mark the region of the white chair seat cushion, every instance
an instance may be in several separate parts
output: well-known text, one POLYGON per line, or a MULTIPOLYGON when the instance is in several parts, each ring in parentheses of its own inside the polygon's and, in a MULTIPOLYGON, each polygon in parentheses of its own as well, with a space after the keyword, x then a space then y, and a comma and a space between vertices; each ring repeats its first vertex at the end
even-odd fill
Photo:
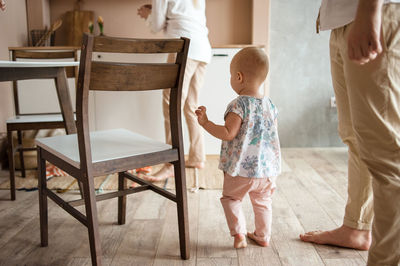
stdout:
POLYGON ((47 114, 45 115, 20 115, 7 119, 6 123, 27 123, 46 122, 53 122, 53 121, 57 122, 61 122, 64 120, 63 119, 61 114, 47 114))
MULTIPOLYGON (((91 149, 92 155, 92 162, 94 163, 116 159, 162 151, 171 149, 171 145, 160 142, 130 131, 125 129, 115 129, 111 130, 90 132, 91 149)), ((36 145, 44 149, 57 156, 78 168, 80 167, 80 163, 78 143, 77 134, 73 134, 69 135, 57 136, 52 137, 36 139, 36 145)))

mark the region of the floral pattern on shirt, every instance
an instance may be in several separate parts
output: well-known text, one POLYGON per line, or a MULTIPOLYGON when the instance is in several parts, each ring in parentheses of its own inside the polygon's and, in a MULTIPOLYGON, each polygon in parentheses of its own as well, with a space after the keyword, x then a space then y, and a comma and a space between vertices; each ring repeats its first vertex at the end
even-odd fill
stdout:
POLYGON ((224 118, 230 111, 242 118, 242 124, 236 137, 230 141, 222 141, 219 168, 220 169, 232 176, 238 176, 256 178, 277 177, 281 171, 281 157, 279 139, 277 129, 277 109, 268 97, 260 99, 248 96, 239 96, 228 105, 224 118))

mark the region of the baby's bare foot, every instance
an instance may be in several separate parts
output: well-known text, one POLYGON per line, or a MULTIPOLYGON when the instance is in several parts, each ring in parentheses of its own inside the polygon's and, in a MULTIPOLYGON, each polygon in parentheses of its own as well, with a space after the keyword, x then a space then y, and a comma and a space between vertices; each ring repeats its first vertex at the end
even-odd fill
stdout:
POLYGON ((327 231, 314 231, 299 235, 302 241, 309 242, 319 244, 325 244, 337 246, 342 247, 351 248, 359 250, 368 250, 371 244, 371 232, 368 230, 360 230, 354 229, 343 225, 335 230, 327 231))
POLYGON ((238 248, 243 248, 247 247, 247 244, 245 236, 242 234, 236 234, 234 237, 234 248, 240 249, 238 248))
POLYGON ((262 241, 258 239, 257 238, 255 234, 256 233, 252 233, 248 232, 247 235, 250 239, 254 241, 259 245, 263 247, 265 247, 269 246, 269 243, 266 241, 262 241))

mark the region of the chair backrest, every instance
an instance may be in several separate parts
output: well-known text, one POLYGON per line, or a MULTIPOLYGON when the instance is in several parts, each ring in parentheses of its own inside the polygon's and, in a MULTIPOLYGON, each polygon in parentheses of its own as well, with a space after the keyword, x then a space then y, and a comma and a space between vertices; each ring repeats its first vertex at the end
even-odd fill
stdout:
POLYGON ((90 165, 91 159, 88 116, 89 96, 89 90, 112 91, 136 91, 170 89, 170 113, 172 145, 174 148, 182 147, 181 116, 181 97, 183 80, 190 40, 186 38, 174 39, 139 39, 117 38, 102 36, 95 37, 84 33, 81 55, 76 100, 77 127, 81 166, 90 165), (93 52, 114 53, 149 54, 165 54, 176 53, 176 58, 175 63, 136 63, 93 61, 93 52))
MULTIPOLYGON (((80 47, 53 46, 51 47, 9 47, 9 52, 11 53, 11 57, 13 61, 21 60, 26 59, 42 60, 63 59, 71 59, 77 62, 78 58, 78 51, 80 47)), ((18 86, 17 81, 13 81, 13 85, 14 103, 16 116, 20 114, 20 106, 19 99, 18 86)), ((75 78, 75 84, 77 83, 78 71, 78 67, 65 67, 67 78, 75 78)))

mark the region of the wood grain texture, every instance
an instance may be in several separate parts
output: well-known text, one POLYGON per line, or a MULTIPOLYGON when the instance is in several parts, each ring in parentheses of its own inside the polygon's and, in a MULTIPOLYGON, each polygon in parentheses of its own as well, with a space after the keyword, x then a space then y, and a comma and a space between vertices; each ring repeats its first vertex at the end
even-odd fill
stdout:
MULTIPOLYGON (((180 108, 182 84, 189 45, 189 40, 184 38, 177 40, 139 41, 135 39, 121 39, 105 37, 95 37, 84 33, 81 55, 76 100, 76 129, 79 153, 79 163, 71 167, 69 158, 63 152, 65 146, 71 145, 61 139, 57 148, 39 144, 38 160, 43 166, 46 160, 52 162, 61 169, 73 174, 74 178, 81 182, 81 192, 83 200, 79 201, 74 200, 72 204, 77 205, 83 203, 85 207, 85 214, 48 189, 43 171, 40 177, 40 188, 39 192, 40 204, 41 244, 46 247, 48 241, 47 204, 47 196, 87 227, 91 260, 92 265, 103 265, 103 256, 108 253, 103 251, 104 247, 99 228, 99 217, 96 198, 102 200, 118 197, 120 202, 115 207, 118 211, 118 224, 122 225, 126 223, 126 195, 149 189, 167 198, 175 201, 178 218, 180 257, 184 259, 189 259, 190 255, 188 214, 186 192, 186 184, 181 123, 180 108), (172 147, 168 146, 164 149, 149 153, 145 151, 139 153, 134 151, 120 156, 103 159, 98 163, 93 163, 92 150, 96 150, 95 145, 101 145, 108 140, 103 139, 102 143, 91 143, 90 138, 88 113, 89 97, 89 90, 113 90, 118 91, 152 89, 162 89, 173 87, 171 95, 170 114, 172 137, 172 147), (146 46, 151 51, 165 52, 165 46, 171 45, 176 48, 176 42, 183 44, 177 51, 177 59, 174 64, 135 64, 92 62, 92 53, 98 48, 93 44, 106 40, 106 44, 99 47, 106 52, 147 51, 146 46), (165 162, 174 163, 176 195, 122 172, 135 168, 160 164, 165 162), (109 174, 119 173, 119 191, 101 195, 95 196, 94 176, 109 174), (137 182, 144 187, 130 190, 126 187, 126 178, 137 182)), ((135 262, 141 265, 150 263, 156 251, 160 231, 146 230, 147 226, 151 225, 155 228, 161 227, 164 221, 161 217, 155 220, 136 221, 135 226, 140 229, 131 238, 123 237, 121 247, 140 251, 147 250, 150 257, 135 256, 135 262)), ((119 149, 132 144, 132 140, 126 140, 119 138, 119 149)), ((66 75, 64 70, 57 75, 57 79, 66 75)), ((140 146, 144 143, 139 139, 134 143, 140 146)), ((61 81, 56 83, 60 88, 64 87, 61 81)), ((124 260, 117 259, 119 264, 125 264, 124 260)), ((59 94, 59 98, 66 99, 65 95, 59 94)), ((118 249, 117 254, 122 250, 118 249)))
POLYGON ((136 91, 160 89, 173 88, 177 87, 177 80, 179 68, 179 65, 173 64, 134 64, 122 63, 100 62, 92 62, 92 69, 90 81, 90 90, 109 91, 136 91))
MULTIPOLYGON (((149 191, 129 196, 126 200, 126 222, 123 226, 117 223, 118 203, 117 199, 99 202, 97 206, 100 228, 101 244, 103 248, 103 265, 219 265, 301 265, 314 266, 327 265, 365 265, 367 252, 329 246, 319 246, 299 241, 298 235, 305 231, 317 229, 333 229, 344 207, 339 204, 331 204, 336 200, 343 202, 338 191, 345 181, 345 177, 330 177, 337 178, 336 182, 328 183, 322 175, 329 168, 345 173, 347 168, 346 163, 346 149, 283 149, 283 158, 291 170, 278 177, 278 187, 273 198, 273 221, 271 247, 262 248, 249 241, 247 249, 239 250, 232 249, 233 241, 229 234, 222 208, 219 201, 221 190, 203 190, 188 195, 188 204, 191 241, 190 245, 191 257, 188 261, 180 259, 176 206, 173 202, 149 191)), ((91 265, 86 229, 50 200, 48 215, 53 218, 49 221, 49 247, 43 248, 39 247, 38 200, 37 193, 17 191, 18 201, 8 201, 8 190, 0 190, 0 205, 0 235, 0 265, 91 265)), ((243 205, 249 232, 254 229, 254 224, 250 200, 246 196, 243 205)), ((79 191, 70 191, 62 196, 67 200, 79 198, 79 191)), ((8 179, 8 172, 0 170, 0 183, 8 179)), ((80 206, 79 211, 84 212, 84 208, 80 206)))
POLYGON ((134 44, 132 46, 132 39, 122 38, 112 38, 104 36, 96 38, 94 45, 94 51, 99 52, 106 52, 129 53, 176 53, 181 52, 184 46, 184 42, 180 39, 173 39, 169 40, 161 39, 134 40, 134 44))
MULTIPOLYGON (((47 68, 8 68, 0 70, 0 81, 5 80, 13 80, 13 91, 15 112, 16 116, 20 115, 19 90, 16 80, 35 79, 52 79, 55 81, 57 94, 63 120, 61 121, 57 119, 51 120, 47 119, 47 114, 43 114, 42 119, 38 113, 35 122, 23 123, 7 121, 7 131, 9 135, 16 131, 18 138, 18 143, 22 144, 22 131, 27 130, 53 129, 56 128, 65 128, 68 135, 76 132, 75 122, 71 100, 68 87, 67 77, 77 77, 77 67, 69 67, 67 71, 64 67, 51 67, 47 68)), ((44 50, 33 47, 26 47, 22 48, 9 48, 13 62, 19 59, 65 59, 67 58, 76 60, 77 56, 77 47, 60 48, 44 50)), ((11 193, 11 198, 15 200, 15 189, 13 185, 15 177, 14 161, 10 159, 10 173, 11 193)), ((19 145, 16 150, 19 154, 21 165, 21 173, 25 178, 25 168, 23 152, 29 150, 19 145)), ((8 150, 9 154, 14 154, 13 145, 9 145, 8 150)))
POLYGON ((74 58, 75 54, 75 51, 71 50, 72 51, 48 51, 38 50, 36 51, 28 48, 25 50, 16 50, 14 51, 15 55, 16 58, 25 59, 61 59, 74 58))

